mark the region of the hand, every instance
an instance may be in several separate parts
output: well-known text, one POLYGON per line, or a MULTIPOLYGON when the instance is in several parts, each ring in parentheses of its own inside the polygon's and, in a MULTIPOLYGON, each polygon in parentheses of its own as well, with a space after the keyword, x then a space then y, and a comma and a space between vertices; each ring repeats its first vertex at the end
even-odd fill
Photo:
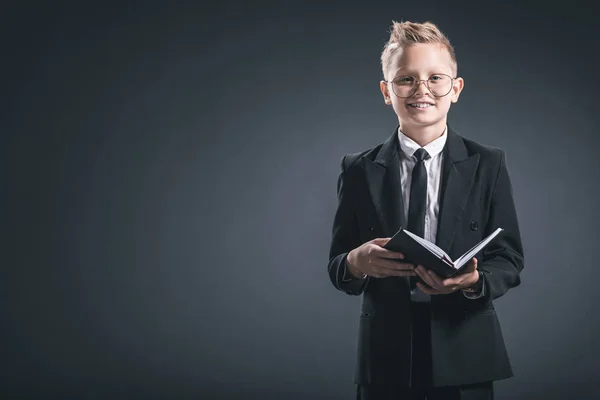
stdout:
POLYGON ((424 285, 421 281, 416 284, 423 292, 430 295, 447 294, 466 288, 473 286, 479 279, 479 274, 477 270, 477 259, 473 258, 461 271, 461 272, 451 278, 443 279, 437 275, 434 271, 427 269, 420 265, 415 270, 418 275, 427 285, 424 285))
POLYGON ((363 244, 349 253, 347 259, 347 265, 353 275, 358 277, 364 274, 378 278, 393 276, 415 276, 415 265, 401 262, 405 257, 402 253, 390 251, 382 247, 391 239, 389 238, 377 238, 363 244))

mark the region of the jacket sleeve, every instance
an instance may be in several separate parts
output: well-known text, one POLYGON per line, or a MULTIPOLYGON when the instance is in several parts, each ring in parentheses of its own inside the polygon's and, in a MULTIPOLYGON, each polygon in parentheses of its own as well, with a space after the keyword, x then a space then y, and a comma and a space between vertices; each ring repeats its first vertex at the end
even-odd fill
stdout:
POLYGON ((334 217, 328 264, 328 271, 330 279, 335 288, 344 292, 350 295, 360 295, 365 289, 368 284, 370 277, 364 279, 356 278, 348 280, 347 277, 352 275, 346 272, 347 267, 346 263, 348 253, 355 248, 361 245, 358 225, 353 202, 350 185, 348 185, 349 179, 346 169, 346 155, 341 160, 341 172, 338 179, 337 186, 337 208, 334 217))
POLYGON ((503 295, 511 288, 518 286, 521 282, 520 273, 523 268, 524 257, 520 234, 519 225, 513 197, 513 191, 505 159, 505 154, 502 150, 500 159, 499 168, 491 199, 489 217, 485 229, 486 236, 498 227, 505 229, 483 252, 483 258, 478 268, 483 272, 485 279, 484 299, 493 300, 503 295))

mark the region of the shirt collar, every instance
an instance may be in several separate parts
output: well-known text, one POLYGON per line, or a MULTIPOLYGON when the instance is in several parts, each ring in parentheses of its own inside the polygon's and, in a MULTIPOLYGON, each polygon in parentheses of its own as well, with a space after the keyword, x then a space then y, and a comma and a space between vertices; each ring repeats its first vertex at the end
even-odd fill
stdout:
MULTIPOLYGON (((429 143, 423 147, 428 153, 432 158, 442 152, 448 137, 447 132, 447 125, 442 135, 438 138, 429 143)), ((400 128, 398 128, 398 135, 400 147, 403 152, 408 156, 411 157, 421 146, 413 140, 400 131, 400 128)))

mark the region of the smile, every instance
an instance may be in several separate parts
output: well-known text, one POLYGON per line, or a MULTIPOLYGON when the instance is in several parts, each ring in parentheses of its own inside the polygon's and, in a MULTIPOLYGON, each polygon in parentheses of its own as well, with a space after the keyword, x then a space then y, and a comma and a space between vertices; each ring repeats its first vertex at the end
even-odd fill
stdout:
POLYGON ((410 104, 407 105, 414 108, 427 108, 433 106, 433 104, 427 103, 412 103, 410 104))

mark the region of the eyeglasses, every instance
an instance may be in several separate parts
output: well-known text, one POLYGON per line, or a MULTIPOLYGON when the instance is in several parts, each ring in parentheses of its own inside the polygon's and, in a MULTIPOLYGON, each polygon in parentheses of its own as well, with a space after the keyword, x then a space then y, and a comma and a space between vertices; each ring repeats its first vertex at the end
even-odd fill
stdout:
POLYGON ((412 76, 401 76, 391 81, 383 81, 392 85, 392 90, 398 97, 405 98, 411 97, 416 92, 420 82, 424 82, 429 91, 436 97, 443 97, 450 93, 452 89, 454 79, 448 75, 444 74, 435 74, 430 76, 427 80, 419 80, 412 76))

